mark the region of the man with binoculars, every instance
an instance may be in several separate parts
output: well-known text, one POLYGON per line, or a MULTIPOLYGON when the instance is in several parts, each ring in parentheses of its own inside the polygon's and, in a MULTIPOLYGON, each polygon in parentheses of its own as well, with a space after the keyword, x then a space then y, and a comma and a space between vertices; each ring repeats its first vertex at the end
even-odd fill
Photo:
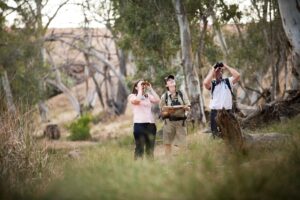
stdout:
POLYGON ((217 62, 210 70, 203 82, 204 87, 209 90, 211 90, 211 99, 209 107, 210 107, 211 111, 211 118, 210 116, 211 124, 211 129, 213 138, 221 136, 219 130, 218 131, 218 126, 216 121, 217 111, 223 109, 224 107, 227 111, 231 112, 233 103, 232 100, 232 87, 238 82, 240 78, 240 74, 234 68, 230 67, 224 63, 220 62, 217 62), (230 77, 224 78, 222 77, 223 73, 223 70, 228 70, 231 75, 230 77))

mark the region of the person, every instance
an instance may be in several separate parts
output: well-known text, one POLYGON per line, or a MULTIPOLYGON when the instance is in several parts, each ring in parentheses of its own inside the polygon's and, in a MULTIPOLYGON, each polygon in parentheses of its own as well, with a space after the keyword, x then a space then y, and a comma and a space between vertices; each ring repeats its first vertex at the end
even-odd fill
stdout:
POLYGON ((190 109, 190 102, 186 94, 176 88, 176 84, 174 75, 169 75, 164 78, 165 84, 167 91, 161 96, 160 105, 161 113, 163 113, 165 108, 170 108, 170 114, 167 110, 167 117, 162 116, 164 120, 163 133, 163 141, 165 148, 165 154, 169 156, 172 152, 172 143, 179 146, 186 147, 186 140, 187 130, 185 121, 187 113, 190 109), (176 106, 180 108, 175 110, 176 106))
POLYGON ((133 87, 132 92, 128 97, 129 102, 132 104, 133 116, 133 133, 135 141, 135 149, 134 156, 135 160, 139 158, 143 158, 145 150, 148 158, 154 158, 154 151, 156 132, 155 118, 151 110, 152 104, 158 104, 160 100, 159 96, 157 94, 153 89, 150 83, 146 81, 140 80, 135 83, 133 87))
POLYGON ((225 108, 227 111, 232 112, 232 108, 233 104, 232 97, 233 96, 232 89, 239 80, 240 76, 239 72, 235 69, 222 62, 217 62, 210 70, 203 82, 204 87, 209 90, 211 90, 211 98, 209 106, 211 110, 210 121, 211 119, 211 129, 213 138, 220 137, 221 133, 219 132, 217 123, 216 118, 218 110, 225 108), (223 70, 228 70, 231 75, 229 78, 223 78, 223 70))

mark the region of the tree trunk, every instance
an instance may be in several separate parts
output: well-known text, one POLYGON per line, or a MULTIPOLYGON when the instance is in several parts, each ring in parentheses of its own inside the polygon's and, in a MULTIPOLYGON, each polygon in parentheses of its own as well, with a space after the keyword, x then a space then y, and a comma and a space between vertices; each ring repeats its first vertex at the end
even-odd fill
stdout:
POLYGON ((96 72, 92 77, 93 80, 95 85, 97 94, 101 105, 104 110, 105 108, 105 106, 102 94, 101 87, 100 87, 98 82, 96 76, 98 72, 96 72))
POLYGON ((227 111, 223 108, 223 110, 218 111, 218 113, 216 119, 216 120, 221 132, 221 136, 225 141, 232 149, 237 150, 237 151, 242 150, 244 141, 243 140, 241 129, 238 121, 233 114, 227 111))
POLYGON ((192 120, 200 121, 201 119, 204 124, 206 121, 205 116, 201 116, 200 98, 201 92, 200 84, 198 75, 193 63, 192 55, 191 36, 189 26, 189 24, 184 7, 181 0, 173 0, 172 2, 174 6, 177 17, 178 22, 180 31, 181 45, 182 57, 182 61, 184 70, 185 78, 187 85, 186 84, 188 94, 190 98, 191 104, 191 110, 196 112, 191 113, 192 120))
POLYGON ((65 85, 60 82, 51 80, 50 79, 46 79, 46 82, 56 87, 66 95, 69 99, 73 107, 77 113, 78 116, 82 115, 81 114, 81 108, 78 100, 77 99, 72 93, 65 85))
POLYGON ((292 0, 288 1, 284 0, 278 0, 279 8, 281 15, 284 30, 289 41, 292 46, 292 55, 293 67, 292 71, 293 77, 295 84, 292 89, 296 90, 300 90, 300 24, 300 1, 298 0, 292 0))
MULTIPOLYGON (((127 96, 129 95, 126 91, 122 85, 122 83, 119 79, 118 82, 118 86, 116 100, 116 104, 118 111, 119 114, 123 114, 125 112, 127 105, 127 96)), ((118 57, 119 57, 120 65, 120 71, 121 75, 125 77, 127 72, 126 69, 126 55, 123 50, 119 50, 118 57)))
MULTIPOLYGON (((199 44, 197 52, 198 60, 198 65, 200 70, 203 66, 202 61, 202 56, 205 45, 205 37, 207 29, 208 21, 206 16, 203 16, 202 19, 203 23, 203 27, 201 32, 201 25, 200 27, 200 31, 201 33, 199 39, 199 44)), ((204 107, 204 103, 203 94, 201 90, 200 93, 201 91, 201 95, 199 95, 199 99, 201 112, 201 116, 203 116, 203 121, 206 122, 206 119, 204 107)), ((201 78, 200 82, 204 81, 201 78)), ((201 77, 203 76, 201 75, 200 75, 201 77)), ((201 85, 200 88, 201 89, 201 85)))
POLYGON ((54 81, 55 80, 46 79, 46 82, 56 87, 66 95, 69 99, 72 105, 77 113, 78 116, 82 115, 81 114, 81 109, 80 104, 78 100, 72 93, 69 88, 66 87, 63 83, 61 79, 61 75, 59 70, 56 66, 50 53, 48 52, 50 62, 51 62, 52 67, 53 71, 55 74, 56 80, 54 81))
POLYGON ((113 97, 114 91, 114 86, 111 81, 110 73, 108 67, 109 66, 104 66, 104 77, 105 95, 107 108, 109 113, 113 115, 117 114, 116 111, 115 106, 114 95, 113 97))
POLYGON ((8 111, 14 114, 16 113, 16 108, 13 101, 13 96, 11 90, 10 84, 8 78, 6 70, 4 70, 2 77, 2 82, 5 93, 6 98, 7 106, 8 111))
MULTIPOLYGON (((115 97, 114 95, 115 100, 114 100, 116 112, 119 115, 124 113, 126 109, 127 105, 127 97, 130 93, 125 81, 124 82, 124 77, 128 76, 127 75, 126 62, 126 58, 127 56, 122 49, 120 49, 116 48, 116 53, 118 57, 119 63, 120 75, 118 80, 117 93, 115 97)), ((111 22, 111 19, 107 19, 106 24, 106 28, 110 31, 113 36, 113 41, 116 47, 118 46, 116 43, 120 34, 119 34, 113 30, 111 22)), ((125 1, 120 1, 120 12, 123 13, 125 1)), ((111 10, 107 11, 110 12, 111 10)))
POLYGON ((38 106, 41 119, 43 123, 49 122, 48 121, 48 115, 47 117, 48 113, 48 108, 45 102, 43 101, 39 101, 38 106))
MULTIPOLYGON (((130 92, 125 81, 125 80, 124 76, 120 73, 117 72, 114 65, 111 62, 98 52, 96 50, 92 49, 91 55, 95 56, 95 57, 110 69, 114 75, 118 78, 120 83, 125 91, 129 94, 130 92)), ((96 65, 93 65, 94 69, 100 73, 103 71, 96 65)))
POLYGON ((228 50, 225 40, 223 36, 219 25, 216 19, 215 13, 213 12, 212 16, 214 25, 214 29, 219 40, 221 47, 222 50, 226 58, 224 59, 226 60, 228 56, 228 50))

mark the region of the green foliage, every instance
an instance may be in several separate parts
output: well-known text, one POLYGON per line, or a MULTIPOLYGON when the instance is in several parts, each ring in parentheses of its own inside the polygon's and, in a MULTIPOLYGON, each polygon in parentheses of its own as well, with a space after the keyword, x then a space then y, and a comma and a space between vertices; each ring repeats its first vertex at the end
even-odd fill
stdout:
POLYGON ((79 118, 79 119, 75 121, 70 124, 69 129, 71 132, 71 136, 70 134, 69 139, 73 141, 82 140, 86 140, 91 138, 90 131, 90 129, 89 124, 92 120, 91 116, 87 115, 84 115, 79 118))
POLYGON ((35 8, 34 6, 42 1, 32 1, 25 3, 22 1, 11 1, 10 4, 15 5, 17 9, 14 9, 8 5, 8 1, 4 1, 0 4, 2 11, 0 15, 0 64, 1 68, 0 71, 5 70, 7 71, 8 77, 12 91, 14 101, 24 102, 30 105, 36 104, 45 94, 42 83, 42 79, 45 75, 46 67, 44 64, 42 52, 43 48, 43 34, 45 34, 43 27, 39 26, 37 22, 40 20, 36 10, 30 10, 30 7, 35 8), (4 23, 7 17, 7 14, 13 11, 18 15, 15 20, 13 25, 9 27, 4 23))
POLYGON ((222 60, 223 55, 221 50, 213 41, 213 35, 210 33, 208 33, 205 38, 205 43, 206 43, 204 51, 205 53, 206 58, 209 63, 213 64, 221 60, 222 60))
POLYGON ((262 129, 261 131, 264 132, 276 132, 289 134, 294 135, 299 135, 300 137, 299 129, 300 131, 300 122, 299 124, 300 119, 300 115, 297 116, 291 119, 287 119, 282 122, 277 123, 279 122, 274 123, 267 127, 262 129))
POLYGON ((7 71, 8 77, 12 91, 14 99, 19 101, 28 103, 31 105, 35 104, 42 95, 40 82, 45 70, 44 65, 40 65, 36 58, 39 50, 36 43, 32 38, 32 32, 28 32, 25 30, 12 28, 8 31, 3 29, 0 35, 0 65, 2 69, 7 71))
POLYGON ((233 66, 237 66, 241 69, 245 70, 245 74, 251 75, 258 70, 262 72, 266 70, 268 66, 268 60, 267 56, 263 56, 267 50, 266 47, 266 42, 263 35, 263 32, 261 31, 263 24, 251 23, 245 27, 246 33, 242 35, 244 36, 243 41, 243 45, 241 44, 241 40, 237 40, 238 35, 227 33, 227 42, 229 50, 229 61, 233 66))
POLYGON ((136 64, 138 68, 138 73, 135 77, 148 79, 152 78, 151 82, 159 82, 161 77, 154 77, 150 76, 154 73, 163 72, 167 73, 167 69, 173 67, 171 63, 171 57, 177 53, 180 43, 180 39, 178 36, 178 27, 176 17, 171 1, 119 1, 115 0, 113 4, 115 9, 117 18, 115 22, 114 29, 115 33, 121 33, 122 37, 119 38, 118 43, 122 49, 129 50, 133 53, 136 64), (145 8, 147 8, 147 12, 145 12, 145 8))
MULTIPOLYGON (((241 24, 238 24, 241 30, 241 35, 239 35, 230 31, 226 33, 226 40, 229 51, 228 62, 233 66, 237 66, 238 68, 243 70, 243 75, 244 79, 252 80, 253 76, 259 74, 263 76, 266 72, 283 58, 279 51, 283 51, 287 54, 288 49, 286 45, 287 40, 282 27, 277 1, 259 1, 257 5, 259 9, 267 8, 267 5, 272 4, 273 7, 271 11, 265 11, 268 12, 272 12, 272 14, 268 13, 264 17, 259 20, 255 19, 255 15, 259 15, 255 9, 250 11, 249 16, 253 18, 253 20, 245 25, 241 24), (272 19, 267 19, 272 15, 272 19)), ((230 29, 236 29, 233 25, 230 29)))
MULTIPOLYGON (((180 72, 181 67, 179 63, 174 66, 174 62, 172 62, 181 48, 179 31, 177 18, 173 2, 169 0, 165 1, 126 1, 114 0, 113 3, 116 19, 113 29, 115 32, 122 35, 118 42, 119 46, 124 49, 131 50, 134 56, 135 62, 138 68, 138 72, 135 77, 149 79, 152 74, 164 74, 161 76, 155 76, 153 82, 162 84, 162 77, 171 71, 180 72)), ((183 2, 191 28, 193 51, 196 52, 199 48, 200 33, 199 24, 203 17, 208 18, 215 8, 225 13, 223 17, 227 21, 240 14, 236 5, 227 6, 222 4, 222 1, 203 1, 197 0, 195 1, 185 1, 183 2)), ((212 63, 220 60, 221 54, 219 48, 212 42, 213 34, 206 34, 204 43, 205 45, 204 52, 201 52, 203 57, 208 57, 208 61, 212 63)))
POLYGON ((126 79, 126 82, 131 92, 133 86, 136 81, 142 79, 150 81, 153 87, 157 89, 159 89, 155 91, 159 93, 157 94, 161 94, 165 89, 165 86, 164 79, 167 75, 171 74, 175 74, 181 75, 181 69, 180 71, 181 66, 174 66, 164 67, 160 65, 149 65, 152 67, 148 67, 148 69, 147 70, 145 65, 144 67, 146 68, 143 70, 139 70, 135 75, 131 77, 129 75, 126 79), (153 72, 155 75, 155 77, 153 77, 153 72))

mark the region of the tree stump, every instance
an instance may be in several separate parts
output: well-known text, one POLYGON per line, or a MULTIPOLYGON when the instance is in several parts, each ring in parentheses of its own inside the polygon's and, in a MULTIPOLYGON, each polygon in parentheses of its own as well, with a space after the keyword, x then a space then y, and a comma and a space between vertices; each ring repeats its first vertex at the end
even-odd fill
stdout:
POLYGON ((47 125, 44 131, 44 137, 47 137, 48 139, 52 139, 56 140, 60 138, 60 132, 59 128, 57 124, 51 124, 47 125))
POLYGON ((227 144, 228 144, 236 150, 241 150, 243 147, 243 139, 239 123, 237 119, 235 118, 234 114, 229 112, 224 109, 219 111, 218 112, 216 119, 217 123, 221 133, 221 136, 227 144))

